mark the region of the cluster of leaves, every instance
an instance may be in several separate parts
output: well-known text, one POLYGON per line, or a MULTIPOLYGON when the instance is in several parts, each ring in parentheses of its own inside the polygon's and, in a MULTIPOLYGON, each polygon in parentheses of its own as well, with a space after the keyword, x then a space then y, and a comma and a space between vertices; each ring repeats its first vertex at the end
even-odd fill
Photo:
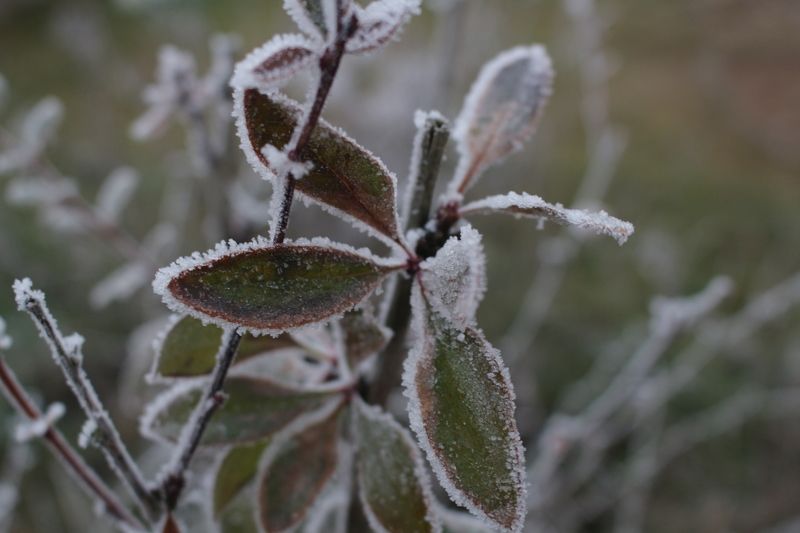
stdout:
MULTIPOLYGON (((634 231, 631 225, 602 213, 593 214, 550 204, 533 195, 511 193, 463 204, 463 196, 485 171, 519 149, 532 136, 551 90, 553 74, 548 56, 541 46, 519 47, 499 55, 482 70, 453 129, 460 158, 455 174, 427 226, 404 232, 397 200, 397 180, 382 162, 339 129, 320 120, 299 153, 293 153, 307 109, 277 91, 279 85, 307 67, 325 61, 324 51, 345 19, 358 21, 344 48, 349 54, 374 50, 387 43, 418 8, 417 1, 376 0, 366 8, 343 1, 286 0, 285 6, 304 34, 278 36, 250 54, 237 68, 232 81, 238 132, 247 159, 263 177, 276 183, 291 174, 299 196, 344 219, 389 245, 392 253, 385 258, 322 238, 281 242, 259 238, 247 243, 223 242, 211 251, 182 258, 158 272, 153 286, 176 316, 161 341, 150 379, 171 385, 149 408, 142 420, 143 433, 161 441, 176 442, 203 393, 204 377, 212 372, 231 335, 243 335, 238 357, 226 384, 227 400, 207 426, 201 445, 223 449, 213 476, 212 508, 226 530, 286 531, 303 523, 340 529, 348 514, 351 485, 356 483, 363 513, 374 531, 440 531, 451 515, 435 503, 422 459, 423 451, 434 474, 451 499, 493 529, 520 531, 525 518, 526 492, 523 447, 514 420, 514 391, 502 358, 476 325, 476 311, 485 291, 485 260, 479 232, 460 219, 473 214, 501 213, 573 225, 613 236, 621 243, 634 231), (371 313, 368 301, 388 277, 410 275, 413 343, 404 365, 403 384, 412 435, 379 406, 366 404, 363 392, 382 363, 381 354, 393 334, 371 313)), ((411 175, 408 188, 415 189, 418 176, 411 175)))

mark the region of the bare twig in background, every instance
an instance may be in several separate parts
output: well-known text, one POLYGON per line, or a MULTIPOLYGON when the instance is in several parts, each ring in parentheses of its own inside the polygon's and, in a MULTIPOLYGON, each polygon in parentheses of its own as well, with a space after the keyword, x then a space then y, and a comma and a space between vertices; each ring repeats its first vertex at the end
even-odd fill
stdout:
POLYGON ((101 451, 113 470, 130 490, 137 502, 152 520, 159 516, 161 505, 159 499, 149 490, 142 474, 122 441, 120 435, 83 368, 82 337, 74 335, 65 338, 61 333, 44 300, 44 294, 33 289, 29 279, 15 282, 14 289, 19 309, 26 312, 30 315, 50 349, 54 359, 62 371, 79 404, 93 427, 93 434, 91 440, 101 451))
POLYGON ((667 300, 653 306, 654 315, 649 336, 603 393, 576 415, 557 413, 550 416, 540 437, 538 454, 530 467, 532 506, 530 520, 535 527, 545 527, 558 516, 560 531, 575 531, 580 525, 613 508, 623 489, 637 494, 617 511, 617 531, 638 531, 641 526, 648 501, 647 494, 658 473, 674 458, 701 443, 737 427, 759 414, 790 416, 796 412, 798 397, 795 389, 775 390, 766 385, 733 396, 697 416, 662 428, 652 421, 662 419, 668 403, 694 381, 705 366, 721 353, 739 346, 757 334, 765 326, 783 317, 800 303, 800 273, 755 296, 736 314, 726 319, 699 320, 711 311, 727 291, 727 282, 719 280, 691 301, 667 300), (693 324, 699 328, 693 341, 677 355, 671 368, 661 370, 656 364, 678 332, 693 324), (610 460, 606 455, 613 445, 631 436, 636 446, 622 463, 623 474, 617 472, 619 462, 610 460))
MULTIPOLYGON (((102 508, 114 519, 133 529, 144 529, 139 520, 131 514, 119 500, 117 496, 81 458, 58 431, 50 427, 44 431, 43 438, 53 453, 61 459, 66 468, 79 480, 81 486, 89 495, 102 503, 102 508)), ((0 381, 9 400, 16 409, 30 421, 34 422, 41 419, 42 414, 21 386, 13 372, 6 364, 4 359, 0 357, 0 381)))

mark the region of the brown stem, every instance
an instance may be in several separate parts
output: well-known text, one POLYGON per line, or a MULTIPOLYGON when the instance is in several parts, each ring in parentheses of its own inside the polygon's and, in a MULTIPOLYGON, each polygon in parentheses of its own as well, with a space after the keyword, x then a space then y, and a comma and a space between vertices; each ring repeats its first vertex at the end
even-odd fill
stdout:
POLYGON ((183 431, 188 431, 188 437, 180 439, 185 445, 176 451, 172 464, 162 482, 161 489, 168 511, 174 510, 185 485, 185 474, 196 451, 209 422, 213 415, 224 402, 225 398, 222 391, 227 374, 238 349, 242 337, 237 331, 231 331, 224 340, 225 347, 218 357, 210 382, 202 398, 195 409, 191 425, 183 431))
POLYGON ((128 487, 138 503, 150 518, 156 518, 160 511, 161 505, 159 500, 147 487, 141 472, 131 456, 122 440, 118 431, 100 400, 82 367, 82 355, 71 353, 65 345, 63 338, 47 308, 43 298, 28 294, 23 302, 25 311, 30 315, 50 347, 86 416, 96 424, 96 436, 94 441, 114 470, 128 487))
MULTIPOLYGON (((84 490, 91 496, 96 498, 103 503, 105 509, 111 517, 131 528, 138 529, 145 529, 144 525, 121 503, 118 497, 83 460, 80 456, 69 444, 60 432, 50 427, 44 434, 43 438, 54 455, 58 456, 66 467, 79 479, 84 490)), ((19 413, 31 421, 39 420, 42 414, 20 384, 13 372, 2 357, 0 359, 0 382, 10 401, 19 413)))
MULTIPOLYGON (((318 123, 327 98, 339 68, 348 41, 354 34, 358 26, 358 20, 354 14, 346 22, 341 11, 342 3, 339 2, 340 15, 337 22, 337 38, 325 51, 319 60, 320 75, 314 100, 292 145, 287 151, 287 158, 293 162, 300 162, 302 153, 308 143, 315 128, 318 123)), ((290 172, 284 177, 287 181, 284 189, 280 213, 277 221, 278 225, 273 238, 273 244, 281 243, 285 240, 294 193, 296 179, 290 172)))

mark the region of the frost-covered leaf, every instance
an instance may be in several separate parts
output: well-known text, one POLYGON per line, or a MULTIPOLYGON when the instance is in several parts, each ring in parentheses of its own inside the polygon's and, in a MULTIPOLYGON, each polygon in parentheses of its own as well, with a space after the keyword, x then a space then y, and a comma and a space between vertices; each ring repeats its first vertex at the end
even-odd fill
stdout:
POLYGON ((429 300, 438 312, 459 327, 474 325, 476 312, 486 290, 485 256, 480 235, 471 225, 461 228, 460 237, 452 236, 434 257, 428 259, 421 264, 422 282, 429 300))
POLYGON ((268 89, 278 87, 306 68, 313 64, 317 56, 314 44, 303 36, 294 34, 292 35, 278 35, 260 47, 255 49, 237 65, 231 82, 232 86, 241 89, 255 88, 262 89, 268 89))
POLYGON ((550 220, 563 225, 571 226, 612 237, 622 246, 634 232, 634 226, 629 222, 618 219, 609 215, 605 211, 591 212, 584 210, 566 208, 560 204, 551 204, 546 202, 538 196, 525 193, 521 194, 512 192, 507 194, 488 197, 468 204, 462 207, 460 211, 462 215, 503 213, 518 217, 531 218, 542 221, 550 220))
POLYGON ((403 378, 405 393, 409 399, 409 416, 411 425, 438 479, 454 502, 467 508, 474 514, 505 531, 520 531, 525 517, 526 496, 523 448, 514 418, 514 394, 509 376, 498 351, 491 346, 479 330, 469 327, 463 330, 451 324, 425 301, 417 285, 413 295, 415 341, 410 357, 406 360, 403 378))
POLYGON ((331 414, 330 409, 321 420, 313 423, 281 439, 277 439, 267 450, 264 457, 258 483, 258 515, 263 530, 268 533, 287 531, 298 525, 305 517, 335 473, 339 454, 339 433, 343 410, 337 406, 331 414))
POLYGON ((412 16, 420 13, 420 0, 375 0, 365 8, 356 7, 359 24, 356 32, 347 44, 346 49, 347 53, 358 53, 369 52, 380 48, 399 35, 405 25, 412 16))
MULTIPOLYGON (((268 437, 282 429, 302 415, 319 408, 330 401, 338 401, 339 393, 323 388, 302 388, 285 386, 266 379, 232 375, 225 383, 226 400, 209 422, 202 443, 206 445, 238 444, 252 442, 268 437)), ((155 399, 147 408, 141 420, 141 429, 143 434, 156 440, 176 443, 184 426, 193 412, 205 389, 205 384, 201 382, 189 382, 176 385, 155 399)))
POLYGON ((256 522, 255 511, 255 504, 253 494, 255 488, 251 485, 240 492, 228 505, 222 514, 219 519, 220 529, 221 533, 261 533, 256 522))
POLYGON ((441 518, 443 525, 443 533, 492 533, 493 529, 483 522, 477 519, 468 513, 438 506, 437 513, 441 518))
POLYGON ((399 268, 369 254, 322 240, 273 245, 261 238, 246 244, 222 243, 202 257, 198 254, 180 259, 168 267, 160 269, 153 283, 154 290, 174 312, 187 314, 221 326, 243 328, 252 333, 276 334, 285 330, 323 321, 353 308, 372 293, 389 273, 399 268))
MULTIPOLYGON (((336 26, 336 0, 284 0, 284 9, 297 24, 300 29, 310 36, 325 40, 327 39, 336 26)), ((349 0, 344 0, 345 8, 349 6, 349 0)))
POLYGON ((430 481, 424 468, 420 452, 409 433, 388 414, 357 399, 355 404, 357 451, 356 463, 358 471, 359 494, 367 518, 375 531, 396 533, 415 532, 441 532, 441 526, 433 510, 433 498, 430 492, 430 481))
MULTIPOLYGON (((314 166, 295 184, 299 195, 346 219, 374 235, 389 241, 398 241, 398 218, 396 204, 396 178, 376 157, 357 144, 342 131, 321 120, 315 129, 307 146, 300 155, 303 162, 309 162, 314 166)), ((254 89, 235 92, 234 114, 237 118, 238 133, 249 162, 266 179, 272 179, 279 161, 268 161, 263 149, 266 145, 282 150, 290 140, 300 114, 297 104, 278 94, 265 95, 254 89)))
POLYGON ((255 478, 261 457, 269 442, 263 442, 234 447, 227 452, 219 465, 214 476, 213 495, 213 513, 215 517, 219 516, 224 510, 249 483, 255 478))
POLYGON ((345 353, 350 368, 355 369, 364 361, 373 355, 381 351, 388 343, 392 336, 392 332, 377 320, 370 311, 360 308, 344 314, 340 322, 343 333, 343 341, 345 353))
POLYGON ((519 47, 503 52, 484 66, 468 95, 453 132, 461 156, 453 181, 450 185, 449 193, 461 194, 473 184, 484 170, 510 154, 521 149, 524 142, 532 136, 536 129, 538 120, 552 91, 553 72, 550 59, 542 46, 535 45, 527 47, 519 47))
MULTIPOLYGON (((166 332, 156 345, 156 359, 151 375, 155 377, 173 378, 194 377, 210 374, 215 365, 217 354, 220 349, 223 333, 222 329, 213 325, 205 325, 198 319, 189 316, 179 317, 175 316, 171 321, 166 332)), ((259 354, 297 345, 287 333, 276 337, 265 336, 257 337, 247 334, 241 340, 235 363, 240 363, 259 354)))

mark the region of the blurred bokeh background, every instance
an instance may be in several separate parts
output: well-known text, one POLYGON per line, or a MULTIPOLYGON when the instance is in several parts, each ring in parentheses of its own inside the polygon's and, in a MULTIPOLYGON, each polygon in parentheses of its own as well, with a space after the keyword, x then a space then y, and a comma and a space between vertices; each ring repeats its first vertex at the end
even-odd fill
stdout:
MULTIPOLYGON (((658 296, 678 297, 699 292, 716 276, 729 276, 734 289, 714 313, 678 334, 648 376, 680 367, 687 346, 716 352, 691 380, 641 420, 633 407, 654 383, 643 377, 607 424, 629 428, 605 443, 597 467, 580 483, 537 509, 529 530, 697 532, 800 531, 800 405, 793 393, 800 384, 799 283, 777 290, 764 304, 778 307, 763 325, 739 312, 763 293, 800 271, 800 6, 796 0, 671 0, 667 2, 623 0, 445 0, 428 3, 397 43, 373 57, 346 58, 325 115, 382 158, 402 181, 407 172, 415 109, 437 108, 453 118, 480 65, 515 44, 543 43, 552 55, 557 75, 555 92, 532 143, 501 167, 493 168, 470 195, 474 198, 516 190, 540 195, 549 201, 600 207, 635 224, 637 233, 621 248, 608 238, 576 236, 557 227, 491 216, 476 221, 488 253, 489 290, 478 316, 488 337, 509 359, 520 402, 518 417, 532 463, 546 451, 545 427, 553 428, 553 414, 574 418, 620 373, 651 330, 651 301, 658 296), (677 454, 658 455, 669 429, 746 392, 771 398, 756 408, 728 412, 736 420, 706 434, 677 454), (599 379, 596 389, 573 390, 587 373, 599 379), (637 464, 658 464, 650 475, 637 477, 637 464), (618 501, 597 505, 597 495, 606 493, 618 501), (773 403, 770 390, 786 394, 773 403)), ((176 180, 184 184, 186 217, 164 261, 214 244, 202 219, 202 179, 193 175, 181 126, 174 122, 155 140, 136 142, 128 132, 145 108, 141 93, 154 79, 160 47, 168 43, 194 55, 200 74, 209 68, 209 39, 221 33, 239 36, 238 58, 276 33, 295 31, 278 0, 0 0, 0 152, 12 145, 27 111, 48 95, 63 102, 63 119, 46 151, 46 166, 75 179, 82 195, 92 200, 110 172, 123 165, 133 168, 142 179, 119 223, 137 242, 144 239, 171 204, 162 200, 176 180)), ((137 434, 136 417, 149 393, 141 378, 153 332, 138 326, 163 317, 166 311, 147 287, 99 310, 88 298, 95 284, 129 259, 92 232, 59 233, 42 220, 42 209, 5 202, 0 207, 0 311, 15 342, 6 359, 43 402, 64 401, 70 413, 59 425, 71 439, 83 423, 61 378, 26 316, 16 311, 10 287, 13 279, 29 275, 46 294, 64 330, 86 336, 87 369, 135 448, 146 449, 137 434)), ((24 474, 10 532, 86 531, 94 521, 89 507, 41 446, 33 445, 34 465, 24 474)), ((293 214, 291 235, 324 236, 383 249, 315 208, 299 207, 293 214)), ((11 458, 12 411, 2 404, 2 451, 11 458)), ((257 198, 268 199, 270 185, 249 179, 248 191, 257 198)), ((249 173, 236 149, 230 177, 249 173)), ((257 212, 241 232, 267 231, 257 212)), ((8 171, 0 183, 3 191, 22 176, 8 171)), ((95 450, 86 453, 104 471, 95 450)), ((454 153, 443 173, 452 172, 454 153)), ((532 485, 531 493, 552 490, 532 485)))

